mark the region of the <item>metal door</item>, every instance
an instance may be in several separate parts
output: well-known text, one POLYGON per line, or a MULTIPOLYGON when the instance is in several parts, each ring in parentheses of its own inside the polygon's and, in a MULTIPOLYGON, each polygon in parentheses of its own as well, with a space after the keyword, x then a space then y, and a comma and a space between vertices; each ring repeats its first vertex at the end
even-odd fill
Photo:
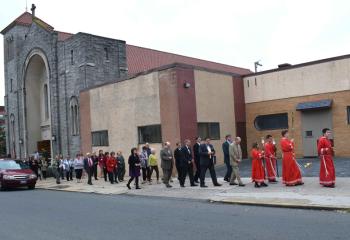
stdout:
POLYGON ((322 134, 322 128, 328 128, 332 129, 332 111, 329 109, 326 110, 315 110, 305 111, 301 113, 302 129, 303 153, 304 157, 313 157, 317 156, 317 140, 322 134))

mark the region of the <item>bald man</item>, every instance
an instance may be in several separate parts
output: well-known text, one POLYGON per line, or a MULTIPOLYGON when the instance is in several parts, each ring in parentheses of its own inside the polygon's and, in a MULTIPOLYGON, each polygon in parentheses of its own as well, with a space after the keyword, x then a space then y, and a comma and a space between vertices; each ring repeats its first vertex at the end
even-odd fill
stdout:
POLYGON ((241 143, 241 139, 240 137, 236 137, 234 141, 229 147, 230 163, 232 167, 232 173, 230 179, 230 185, 237 185, 241 187, 245 186, 242 182, 240 177, 239 168, 239 163, 241 163, 242 159, 242 152, 240 144, 241 143), (238 184, 235 181, 237 178, 238 184))
POLYGON ((160 151, 161 161, 161 167, 163 171, 163 182, 167 188, 171 188, 172 187, 169 183, 171 177, 173 165, 173 154, 171 149, 170 148, 170 143, 165 141, 163 149, 160 151))

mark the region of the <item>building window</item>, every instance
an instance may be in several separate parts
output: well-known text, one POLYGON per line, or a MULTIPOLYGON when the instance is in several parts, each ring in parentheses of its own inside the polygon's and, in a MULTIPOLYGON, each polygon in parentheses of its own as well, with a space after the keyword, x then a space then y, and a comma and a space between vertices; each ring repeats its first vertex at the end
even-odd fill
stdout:
POLYGON ((109 60, 109 55, 108 48, 104 48, 105 54, 105 60, 109 60))
POLYGON ((150 143, 160 143, 162 142, 161 125, 148 125, 150 126, 146 126, 138 127, 138 130, 139 144, 143 144, 147 142, 150 143))
POLYGON ((313 136, 313 131, 309 130, 305 132, 305 137, 307 137, 312 138, 313 136))
POLYGON ((4 45, 5 59, 6 62, 12 60, 14 57, 14 50, 15 52, 14 45, 13 36, 11 35, 7 37, 4 45))
POLYGON ((10 92, 13 92, 13 79, 11 77, 10 82, 10 92))
POLYGON ((75 96, 71 98, 69 108, 70 106, 70 110, 71 126, 71 133, 73 136, 78 135, 79 135, 79 109, 77 97, 75 97, 75 96))
POLYGON ((74 52, 75 51, 71 50, 70 55, 70 59, 71 65, 74 65, 74 52))
POLYGON ((197 128, 198 126, 198 136, 202 137, 203 139, 208 138, 215 140, 219 140, 220 138, 220 124, 216 122, 212 122, 214 123, 198 123, 197 128))
POLYGON ((48 120, 49 118, 49 103, 48 92, 48 88, 47 84, 44 84, 44 100, 45 120, 48 120))
POLYGON ((247 87, 249 88, 250 87, 249 80, 248 78, 247 83, 247 87))
POLYGON ((14 114, 11 114, 10 117, 10 139, 9 137, 10 145, 11 155, 12 157, 16 157, 16 153, 15 140, 15 118, 14 114))
POLYGON ((257 116, 254 121, 254 124, 256 129, 261 131, 266 130, 286 129, 288 128, 288 114, 286 113, 278 113, 280 114, 261 115, 257 116))
POLYGON ((347 121, 349 125, 350 123, 350 106, 347 106, 347 121))
POLYGON ((109 146, 108 132, 107 130, 104 130, 100 131, 95 131, 91 133, 92 137, 92 146, 109 146))

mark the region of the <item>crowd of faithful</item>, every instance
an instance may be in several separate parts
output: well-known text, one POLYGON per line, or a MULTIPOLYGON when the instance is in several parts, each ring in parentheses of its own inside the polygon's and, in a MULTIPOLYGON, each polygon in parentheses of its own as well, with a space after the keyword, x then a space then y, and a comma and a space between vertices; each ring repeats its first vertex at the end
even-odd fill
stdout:
MULTIPOLYGON (((198 136, 195 143, 191 147, 191 141, 187 139, 182 143, 177 141, 176 148, 173 152, 169 142, 165 142, 160 152, 160 164, 163 174, 162 181, 167 188, 171 188, 173 168, 177 170, 180 186, 185 188, 185 182, 188 174, 191 186, 208 187, 205 183, 206 172, 209 171, 214 186, 221 186, 217 179, 215 170, 216 158, 216 152, 208 137, 204 141, 198 136)), ((98 180, 102 178, 112 184, 123 182, 126 171, 126 162, 121 151, 116 152, 105 152, 101 150, 97 153, 76 154, 74 159, 68 156, 57 155, 51 164, 53 173, 58 185, 62 180, 73 181, 73 172, 77 182, 81 182, 83 174, 87 174, 88 184, 92 186, 92 179, 98 180)), ((256 141, 252 146, 251 152, 252 164, 252 180, 257 188, 268 186, 267 182, 272 183, 277 183, 278 172, 276 152, 277 150, 276 143, 271 135, 267 135, 260 145, 256 141)), ((159 161, 155 150, 146 143, 139 152, 137 147, 132 148, 127 162, 129 169, 129 179, 126 185, 130 190, 133 180, 136 189, 140 189, 139 178, 142 177, 141 184, 153 184, 153 172, 156 176, 156 184, 160 184, 159 161)), ((289 138, 289 131, 284 129, 280 143, 282 153, 282 182, 287 186, 295 186, 303 184, 300 166, 296 160, 294 150, 294 140, 289 138)), ((245 186, 240 177, 239 166, 242 161, 241 138, 236 136, 233 140, 232 135, 226 135, 222 148, 224 155, 224 160, 227 170, 224 179, 231 185, 245 186)), ((318 151, 320 159, 320 184, 326 187, 335 187, 335 170, 333 160, 333 149, 330 139, 331 133, 330 129, 326 128, 322 132, 322 136, 318 142, 318 151)), ((38 152, 29 161, 29 165, 39 178, 46 179, 49 166, 48 158, 44 156, 40 158, 38 152)))

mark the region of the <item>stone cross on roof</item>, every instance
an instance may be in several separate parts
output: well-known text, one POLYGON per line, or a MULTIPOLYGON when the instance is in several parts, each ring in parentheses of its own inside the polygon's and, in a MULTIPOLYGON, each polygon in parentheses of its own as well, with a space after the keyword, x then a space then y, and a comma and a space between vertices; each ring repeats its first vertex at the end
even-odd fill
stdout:
POLYGON ((33 18, 35 17, 35 13, 36 5, 34 4, 32 4, 31 10, 33 18))

